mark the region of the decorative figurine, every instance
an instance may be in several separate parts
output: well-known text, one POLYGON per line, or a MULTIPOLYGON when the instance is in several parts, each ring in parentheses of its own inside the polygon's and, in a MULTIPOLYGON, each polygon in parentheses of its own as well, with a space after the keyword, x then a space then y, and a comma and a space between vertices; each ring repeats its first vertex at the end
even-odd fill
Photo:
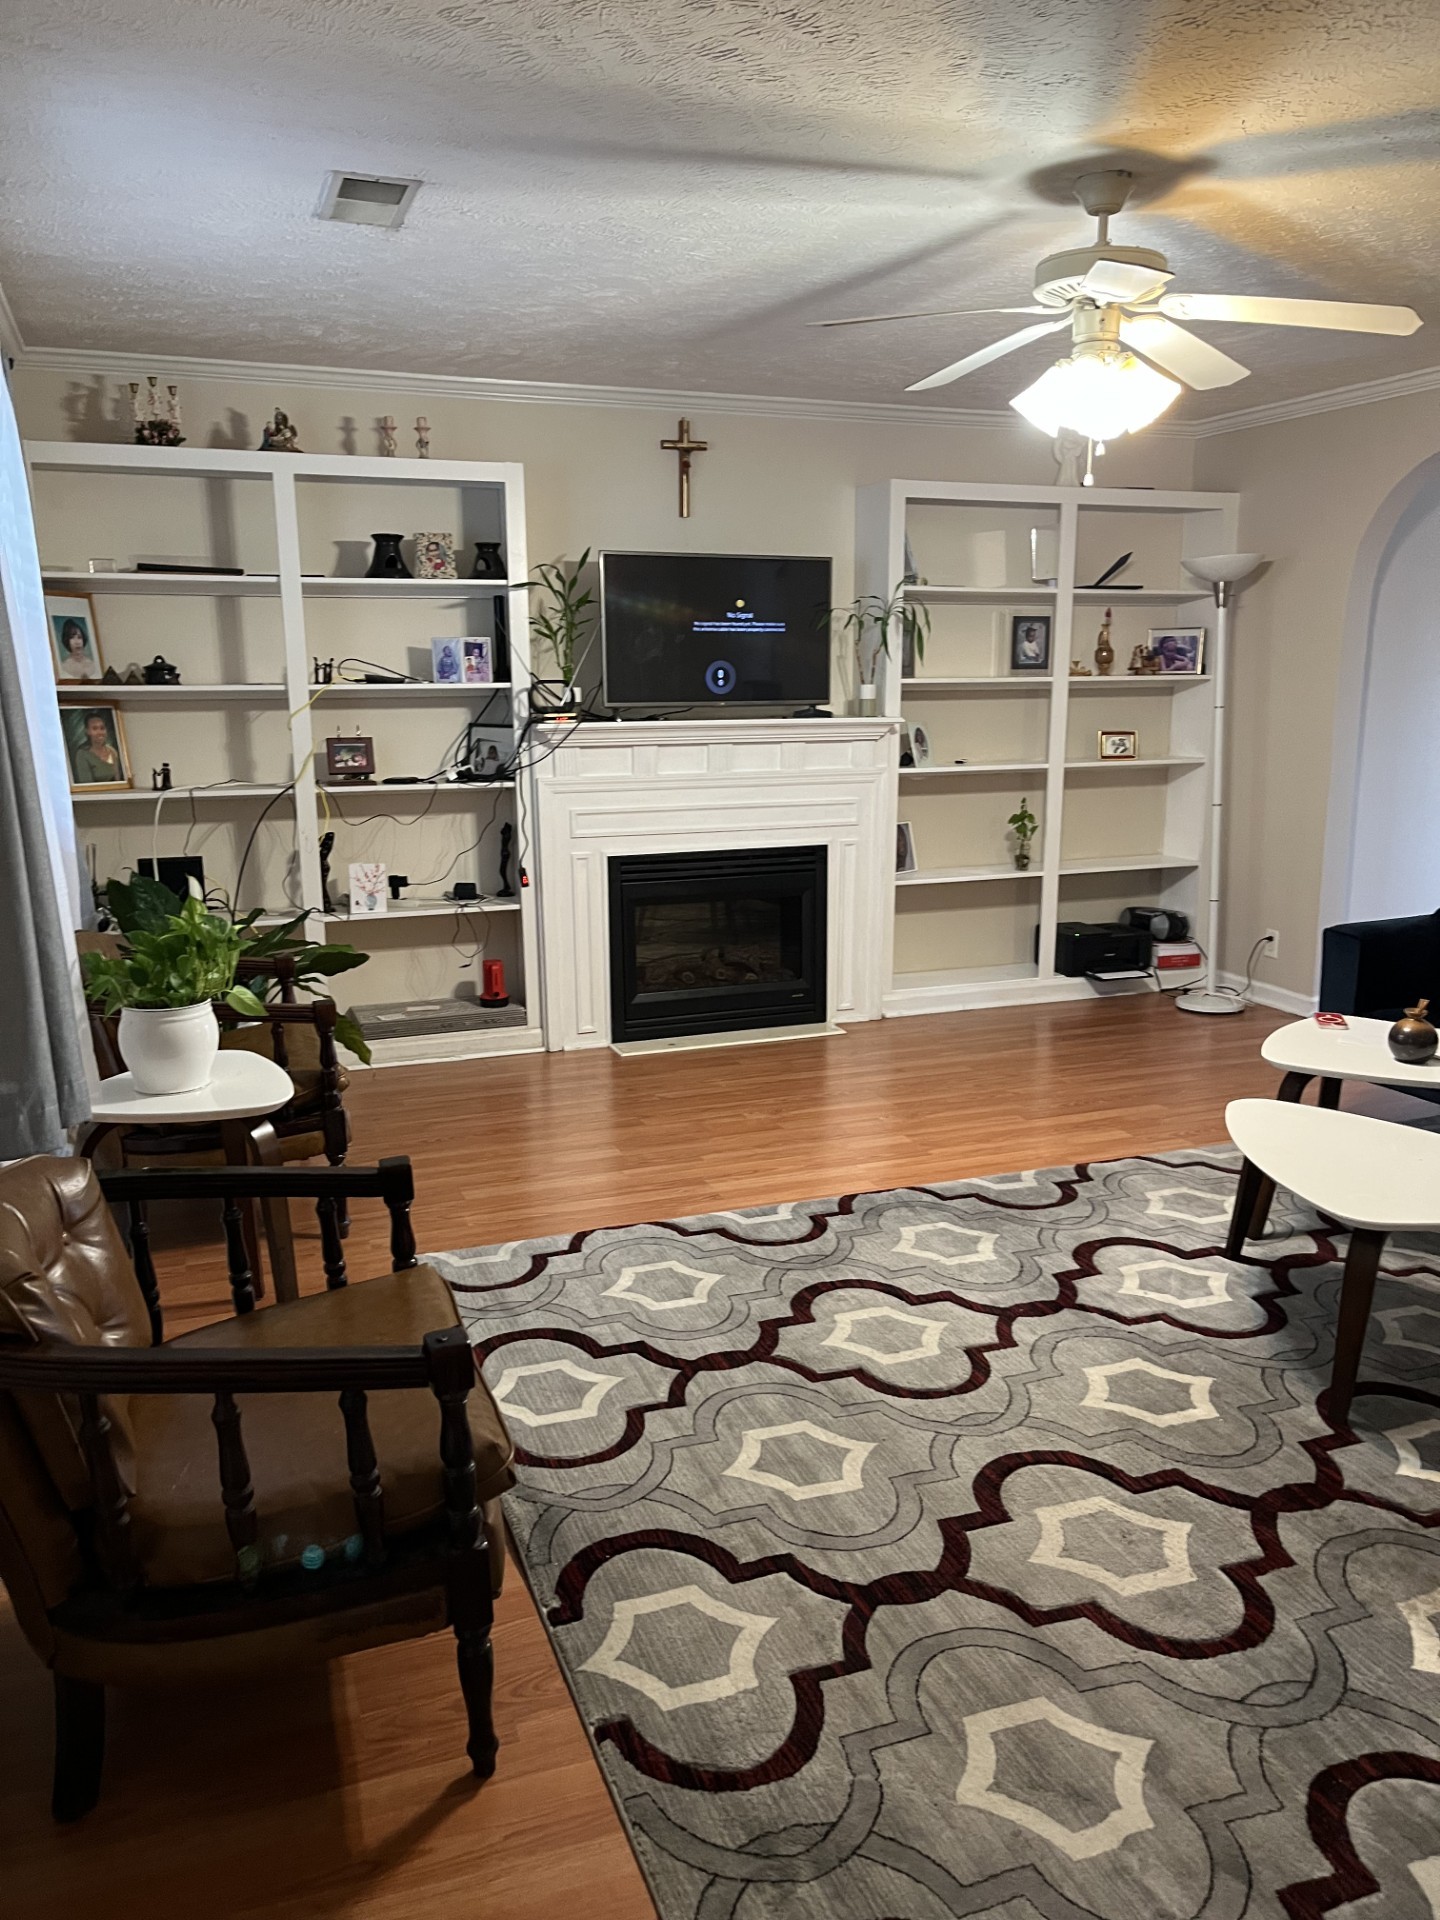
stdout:
POLYGON ((481 580, 502 580, 506 578, 506 565, 502 553, 501 544, 497 541, 482 541, 476 540, 471 578, 481 580))
POLYGON ((298 444, 298 430, 283 411, 277 408, 271 420, 263 426, 260 450, 294 454, 302 451, 298 444))
POLYGON ((334 907, 329 885, 330 877, 330 858, 335 844, 335 832, 327 831, 319 840, 319 860, 322 894, 322 910, 327 913, 334 912, 334 907))
POLYGON ((1094 677, 1091 669, 1083 665, 1079 659, 1072 659, 1070 670, 1070 677, 1094 677))
POLYGON ((323 660, 316 657, 312 661, 312 684, 317 685, 331 685, 334 681, 334 659, 323 660))
POLYGON ((1057 465, 1056 485, 1063 487, 1080 487, 1083 483, 1081 462, 1089 445, 1086 436, 1071 428, 1061 428, 1051 446, 1057 465))
POLYGON ((1111 640, 1112 608, 1106 607, 1094 654, 1096 668, 1100 676, 1110 676, 1116 656, 1111 640))
POLYGON ((428 420, 422 416, 417 418, 415 423, 416 435, 417 457, 423 459, 429 458, 430 442, 428 420))
POLYGON ((152 769, 152 791, 171 791, 173 783, 170 763, 167 761, 162 763, 159 769, 152 769))
POLYGON ((395 457, 397 452, 396 423, 394 417, 386 415, 378 421, 378 429, 380 437, 380 452, 383 457, 395 457))
POLYGON ((374 546, 374 552, 365 577, 380 578, 409 579, 415 577, 401 555, 401 542, 404 536, 398 533, 376 533, 371 536, 374 546))
POLYGON ((146 391, 142 401, 138 382, 129 382, 132 413, 134 444, 161 447, 177 447, 185 443, 181 429, 178 390, 173 384, 167 386, 165 401, 159 398, 157 376, 147 376, 146 391))
POLYGON ((496 898, 512 898, 515 894, 515 890, 511 882, 509 870, 513 852, 514 826, 509 821, 502 823, 500 834, 500 843, 499 866, 500 884, 496 898))
POLYGON ((176 686, 181 685, 181 675, 178 668, 158 654, 142 669, 142 676, 145 683, 151 685, 176 686))
POLYGON ((1133 647, 1128 670, 1132 674, 1143 674, 1146 670, 1146 649, 1143 643, 1138 643, 1133 647))

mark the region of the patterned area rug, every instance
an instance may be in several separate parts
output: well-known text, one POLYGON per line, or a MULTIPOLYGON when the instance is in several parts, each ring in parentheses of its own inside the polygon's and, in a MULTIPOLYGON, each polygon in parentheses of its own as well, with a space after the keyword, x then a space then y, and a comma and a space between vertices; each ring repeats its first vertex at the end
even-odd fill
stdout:
POLYGON ((1234 1157, 1213 1149, 731 1213, 441 1256, 522 1455, 509 1514, 531 1581, 664 1920, 1028 1920, 1440 1918, 1440 1257, 1426 1247, 1393 1250, 1380 1288, 1351 1432, 1333 1430, 1322 1413, 1339 1268, 1328 1223, 1280 1204, 1255 1259, 1231 1264, 1219 1252, 1234 1186, 1234 1157))

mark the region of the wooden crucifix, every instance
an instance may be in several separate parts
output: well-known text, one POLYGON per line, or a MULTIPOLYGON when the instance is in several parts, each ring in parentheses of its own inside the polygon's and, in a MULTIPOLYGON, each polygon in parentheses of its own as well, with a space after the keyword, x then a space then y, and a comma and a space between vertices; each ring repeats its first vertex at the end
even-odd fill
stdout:
POLYGON ((679 517, 686 518, 690 517, 692 455, 708 449, 708 443, 691 438, 689 420, 683 417, 679 420, 676 438, 663 440, 660 444, 663 450, 676 452, 679 458, 679 517))

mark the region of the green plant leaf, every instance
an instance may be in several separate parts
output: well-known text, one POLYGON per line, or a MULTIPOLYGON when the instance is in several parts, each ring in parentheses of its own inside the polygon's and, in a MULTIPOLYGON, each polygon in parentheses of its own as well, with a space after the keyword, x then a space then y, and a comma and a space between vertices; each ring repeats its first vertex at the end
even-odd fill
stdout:
POLYGON ((337 1011, 334 1026, 335 1039, 368 1066, 372 1058, 371 1050, 362 1031, 351 1013, 337 1011))
POLYGON ((265 1004, 248 988, 240 985, 234 985, 223 997, 227 1005, 233 1010, 252 1019, 264 1019, 266 1012, 265 1004))
POLYGON ((107 905, 121 932, 127 935, 139 930, 157 931, 182 910, 184 901, 157 880, 133 872, 129 882, 111 878, 106 887, 107 905))

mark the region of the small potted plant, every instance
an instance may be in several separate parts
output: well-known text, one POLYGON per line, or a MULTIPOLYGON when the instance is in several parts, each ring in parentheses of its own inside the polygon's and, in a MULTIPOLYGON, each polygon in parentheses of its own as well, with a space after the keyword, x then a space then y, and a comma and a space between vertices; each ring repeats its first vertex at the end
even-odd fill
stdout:
POLYGON ((199 898, 189 897, 155 927, 127 932, 127 950, 119 955, 86 954, 82 962, 87 994, 108 1014, 119 1013, 118 1047, 140 1094, 169 1095, 202 1089, 210 1080, 219 1044, 219 1030, 212 1002, 219 999, 241 1014, 263 1019, 264 1005, 251 990, 234 982, 242 945, 242 934, 229 920, 207 911, 199 898))
POLYGON ((1019 809, 1009 817, 1007 824, 1012 832, 1015 844, 1013 857, 1016 870, 1027 871, 1031 863, 1031 842, 1038 829, 1038 821, 1028 807, 1028 799, 1023 797, 1019 809))
POLYGON ((563 561, 542 564, 536 568, 536 578, 524 583, 530 589, 541 589, 549 595, 549 604, 540 604, 531 615, 531 629, 551 655, 559 678, 561 692, 558 711, 577 707, 581 696, 575 679, 588 653, 595 618, 593 590, 581 582, 591 556, 588 547, 568 571, 563 561))
POLYGON ((857 687, 857 714, 867 718, 878 712, 878 674, 880 658, 889 656, 892 626, 900 635, 903 643, 912 644, 917 661, 923 658, 925 641, 930 631, 930 613, 923 604, 911 603, 907 596, 907 582, 900 582, 887 599, 872 594, 859 596, 847 607, 832 609, 853 644, 857 687))

